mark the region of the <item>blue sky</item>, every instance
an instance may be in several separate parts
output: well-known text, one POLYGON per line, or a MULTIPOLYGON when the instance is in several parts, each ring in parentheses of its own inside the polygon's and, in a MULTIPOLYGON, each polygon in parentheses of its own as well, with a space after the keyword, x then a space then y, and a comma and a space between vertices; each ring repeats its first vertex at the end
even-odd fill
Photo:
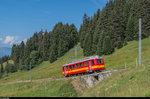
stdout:
POLYGON ((85 12, 88 16, 92 16, 96 12, 99 7, 102 11, 102 9, 106 4, 109 0, 0 0, 0 47, 11 47, 14 43, 18 44, 21 40, 25 41, 30 37, 36 32, 39 32, 41 29, 51 31, 56 23, 60 22, 67 23, 71 24, 74 23, 78 30, 82 22, 83 16, 85 12))

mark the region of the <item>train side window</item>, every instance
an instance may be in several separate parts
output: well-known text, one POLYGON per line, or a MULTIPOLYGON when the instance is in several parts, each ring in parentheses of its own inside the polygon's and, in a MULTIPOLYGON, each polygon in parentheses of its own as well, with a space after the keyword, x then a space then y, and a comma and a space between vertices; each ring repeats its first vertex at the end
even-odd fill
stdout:
POLYGON ((94 61, 92 59, 92 65, 94 65, 94 61))
POLYGON ((98 59, 97 62, 98 64, 103 63, 101 59, 98 59))
POLYGON ((66 70, 68 70, 68 66, 66 66, 66 70))
POLYGON ((85 67, 85 62, 83 62, 83 67, 85 67))
POLYGON ((78 64, 76 64, 76 68, 78 68, 78 64))
POLYGON ((75 66, 75 65, 72 65, 74 70, 75 66))
POLYGON ((86 61, 86 66, 88 66, 88 61, 86 61))
POLYGON ((80 63, 80 67, 82 67, 82 63, 80 63))
POLYGON ((99 58, 97 61, 98 64, 100 64, 99 58))
POLYGON ((69 66, 69 69, 71 69, 71 66, 69 66))

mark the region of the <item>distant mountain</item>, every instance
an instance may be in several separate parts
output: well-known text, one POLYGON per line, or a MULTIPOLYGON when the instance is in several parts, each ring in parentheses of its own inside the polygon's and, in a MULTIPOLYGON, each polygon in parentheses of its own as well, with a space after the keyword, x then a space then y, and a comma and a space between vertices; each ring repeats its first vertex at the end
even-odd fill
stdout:
POLYGON ((0 58, 6 55, 11 55, 11 48, 5 47, 0 47, 0 58))

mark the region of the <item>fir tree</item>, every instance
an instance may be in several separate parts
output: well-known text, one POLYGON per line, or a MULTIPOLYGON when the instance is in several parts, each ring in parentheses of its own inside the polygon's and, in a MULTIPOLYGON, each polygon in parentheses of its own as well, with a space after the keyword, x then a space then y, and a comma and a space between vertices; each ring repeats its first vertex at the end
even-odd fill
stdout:
POLYGON ((49 59, 50 63, 52 63, 57 60, 57 54, 58 56, 57 52, 56 48, 57 50, 56 46, 58 46, 54 44, 51 48, 50 56, 49 59))
POLYGON ((98 42, 97 49, 97 53, 96 51, 97 55, 101 56, 102 54, 103 56, 103 41, 105 36, 103 30, 100 35, 100 38, 98 42))
POLYGON ((114 50, 112 46, 112 44, 109 36, 107 36, 104 38, 103 47, 103 51, 104 55, 107 55, 111 54, 114 50))
POLYGON ((125 36, 126 34, 126 40, 129 41, 133 40, 135 35, 137 35, 135 33, 135 31, 134 26, 135 28, 133 17, 131 15, 128 21, 126 32, 125 36))
POLYGON ((44 32, 43 41, 43 60, 46 61, 48 60, 49 54, 50 40, 49 39, 51 38, 49 38, 47 30, 44 32))

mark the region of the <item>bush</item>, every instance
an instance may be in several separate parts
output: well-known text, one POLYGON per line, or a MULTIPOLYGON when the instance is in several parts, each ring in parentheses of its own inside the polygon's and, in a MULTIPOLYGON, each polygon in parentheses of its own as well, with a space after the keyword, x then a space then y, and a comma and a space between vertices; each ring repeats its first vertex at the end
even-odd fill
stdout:
POLYGON ((124 45, 125 46, 128 44, 125 40, 124 45))
POLYGON ((118 41, 117 48, 118 49, 122 48, 123 46, 123 42, 122 41, 118 41))
POLYGON ((10 63, 6 65, 5 70, 6 72, 7 70, 7 73, 11 72, 12 73, 17 72, 17 68, 12 64, 11 65, 10 63))

